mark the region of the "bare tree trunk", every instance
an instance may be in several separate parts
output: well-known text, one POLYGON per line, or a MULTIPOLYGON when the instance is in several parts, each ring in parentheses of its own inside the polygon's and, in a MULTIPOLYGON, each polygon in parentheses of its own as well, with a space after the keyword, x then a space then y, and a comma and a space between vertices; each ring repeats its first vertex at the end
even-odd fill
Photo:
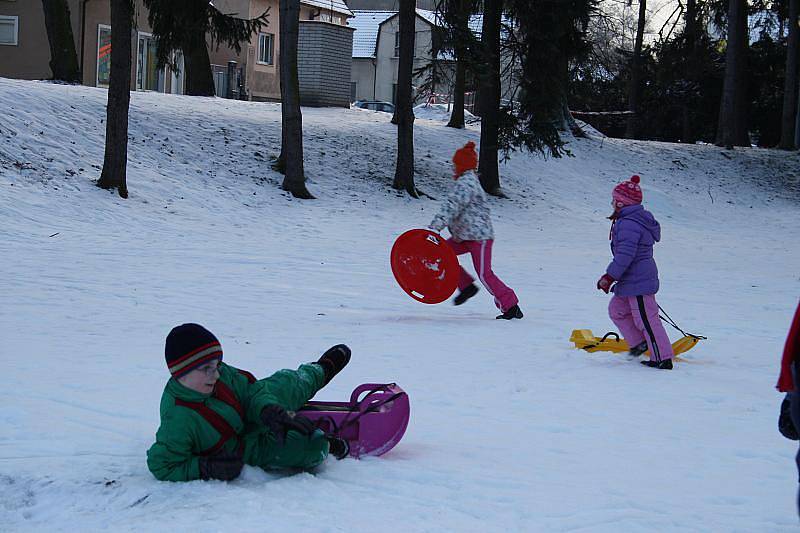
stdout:
MULTIPOLYGON (((699 14, 697 6, 697 0, 687 0, 686 5, 686 11, 684 16, 685 26, 684 32, 688 56, 685 60, 684 66, 685 66, 684 76, 693 86, 697 81, 699 76, 698 69, 698 52, 697 48, 698 44, 699 14)), ((681 105, 682 127, 681 141, 687 143, 695 143, 696 137, 692 121, 691 105, 688 98, 684 98, 681 105)))
POLYGON ((197 35, 195 35, 191 42, 185 43, 183 48, 185 76, 185 94, 195 96, 215 96, 215 89, 208 49, 204 32, 197 35))
POLYGON ((749 33, 747 8, 749 3, 745 0, 737 20, 738 28, 737 33, 740 37, 737 42, 739 60, 736 64, 737 71, 736 76, 737 89, 735 98, 734 141, 735 146, 751 147, 747 123, 747 118, 749 105, 748 98, 748 85, 747 66, 749 47, 749 33))
POLYGON ((798 148, 795 139, 796 116, 798 108, 798 51, 800 44, 798 25, 798 19, 800 15, 800 0, 791 0, 789 11, 789 34, 788 38, 784 92, 781 136, 779 148, 793 150, 798 148))
POLYGON ((502 196, 499 177, 498 146, 500 95, 501 91, 500 73, 501 69, 500 54, 500 32, 502 8, 502 0, 485 0, 482 28, 482 59, 484 64, 478 77, 479 81, 478 103, 481 117, 481 129, 479 163, 479 174, 481 185, 487 193, 497 196, 502 196))
POLYGON ((400 43, 395 113, 392 120, 397 126, 398 139, 397 150, 396 169, 393 184, 393 188, 406 191, 413 197, 417 198, 418 194, 414 181, 414 160, 413 131, 414 117, 412 105, 412 80, 413 60, 415 41, 415 20, 416 16, 415 5, 415 0, 400 0, 399 11, 399 21, 400 43))
POLYGON ((628 118, 627 123, 625 136, 629 139, 635 139, 637 134, 638 112, 641 88, 641 56, 643 44, 643 36, 646 20, 646 0, 639 0, 639 6, 638 23, 633 54, 631 62, 631 68, 629 94, 629 109, 633 114, 628 118))
POLYGON ((453 98, 451 114, 447 127, 462 129, 465 127, 465 117, 464 108, 465 100, 464 96, 466 88, 466 66, 464 60, 456 56, 456 72, 453 93, 453 98))
POLYGON ((800 148, 800 94, 798 94, 798 106, 796 114, 795 123, 795 145, 800 148))
POLYGON ((52 79, 72 83, 80 83, 81 77, 72 29, 69 6, 65 0, 42 0, 45 22, 51 53, 50 67, 53 75, 52 79))
POLYGON ((123 199, 128 197, 126 179, 127 163, 128 121, 131 79, 132 22, 133 12, 132 0, 111 0, 111 61, 107 108, 105 153, 103 167, 97 186, 107 189, 116 188, 123 199))
POLYGON ((464 95, 466 90, 467 58, 468 52, 463 43, 463 39, 470 34, 469 24, 469 20, 471 12, 471 6, 469 0, 459 0, 457 7, 457 12, 455 16, 457 28, 456 34, 458 40, 455 44, 454 48, 456 64, 455 79, 453 91, 453 105, 450 119, 446 127, 462 129, 465 127, 464 114, 464 95))
POLYGON ((744 18, 746 23, 746 0, 729 0, 728 21, 728 35, 726 53, 726 62, 723 88, 717 134, 716 144, 731 149, 737 142, 737 105, 740 99, 739 93, 741 86, 739 79, 742 61, 740 40, 744 38, 740 31, 741 19, 744 18))
POLYGON ((300 0, 280 0, 280 83, 281 95, 282 143, 279 164, 283 169, 284 173, 283 189, 290 192, 295 198, 312 199, 315 197, 307 190, 305 183, 306 179, 304 175, 302 117, 300 102, 298 63, 297 57, 298 49, 300 0))

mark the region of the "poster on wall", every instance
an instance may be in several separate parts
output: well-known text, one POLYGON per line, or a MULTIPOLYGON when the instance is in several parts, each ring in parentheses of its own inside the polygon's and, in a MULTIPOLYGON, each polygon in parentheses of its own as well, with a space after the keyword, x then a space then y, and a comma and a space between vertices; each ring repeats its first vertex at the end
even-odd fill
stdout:
POLYGON ((108 87, 110 80, 111 50, 111 32, 110 28, 100 27, 98 33, 97 77, 97 86, 108 87))

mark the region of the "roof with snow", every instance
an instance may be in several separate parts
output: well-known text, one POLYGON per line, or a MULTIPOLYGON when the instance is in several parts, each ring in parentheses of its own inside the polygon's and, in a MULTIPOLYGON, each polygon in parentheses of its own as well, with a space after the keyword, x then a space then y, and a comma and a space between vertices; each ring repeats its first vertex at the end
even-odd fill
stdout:
POLYGON ((352 17, 353 13, 348 7, 344 0, 300 0, 300 4, 308 5, 324 9, 326 9, 352 17))
POLYGON ((394 11, 353 10, 354 16, 347 21, 348 26, 355 28, 353 35, 353 49, 352 56, 355 58, 370 58, 375 57, 375 52, 378 32, 381 24, 398 13, 394 11))
POLYGON ((432 25, 439 26, 443 26, 444 24, 442 20, 440 15, 433 11, 422 9, 417 8, 416 11, 418 16, 424 19, 432 25))
MULTIPOLYGON (((397 11, 361 10, 353 10, 354 17, 348 20, 348 25, 354 28, 353 55, 354 58, 370 58, 375 57, 375 52, 377 41, 377 37, 382 24, 397 14, 397 11)), ((434 11, 427 10, 416 8, 416 14, 431 25, 442 26, 441 17, 434 11)))

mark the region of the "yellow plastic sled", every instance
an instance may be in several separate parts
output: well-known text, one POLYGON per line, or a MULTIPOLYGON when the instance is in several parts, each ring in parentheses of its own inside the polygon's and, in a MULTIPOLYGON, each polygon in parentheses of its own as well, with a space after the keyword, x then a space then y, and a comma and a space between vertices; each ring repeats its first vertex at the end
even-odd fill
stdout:
MULTIPOLYGON (((615 353, 626 352, 630 349, 627 343, 616 333, 610 332, 601 338, 594 336, 591 330, 585 329, 573 330, 570 341, 574 343, 576 348, 585 350, 589 352, 604 351, 610 351, 615 353)), ((681 360, 678 355, 686 352, 695 346, 702 337, 696 336, 686 335, 672 344, 675 360, 681 360)), ((649 358, 649 350, 645 353, 649 358)))

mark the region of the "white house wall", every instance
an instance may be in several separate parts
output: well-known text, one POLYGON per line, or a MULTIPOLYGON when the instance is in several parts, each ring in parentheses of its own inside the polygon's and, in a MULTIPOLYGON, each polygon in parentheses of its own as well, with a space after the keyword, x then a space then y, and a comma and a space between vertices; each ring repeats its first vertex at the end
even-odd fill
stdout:
POLYGON ((354 58, 352 64, 351 81, 356 83, 356 91, 355 100, 371 100, 375 99, 374 81, 375 79, 375 60, 368 58, 354 58))
MULTIPOLYGON (((399 16, 394 16, 383 24, 379 32, 377 50, 377 63, 376 100, 391 102, 393 85, 397 83, 398 63, 400 59, 394 56, 395 35, 399 30, 399 16)), ((416 33, 415 42, 415 57, 413 69, 415 70, 429 62, 432 42, 431 26, 419 17, 416 17, 415 29, 416 33)), ((411 85, 418 86, 422 81, 414 78, 411 85)))

